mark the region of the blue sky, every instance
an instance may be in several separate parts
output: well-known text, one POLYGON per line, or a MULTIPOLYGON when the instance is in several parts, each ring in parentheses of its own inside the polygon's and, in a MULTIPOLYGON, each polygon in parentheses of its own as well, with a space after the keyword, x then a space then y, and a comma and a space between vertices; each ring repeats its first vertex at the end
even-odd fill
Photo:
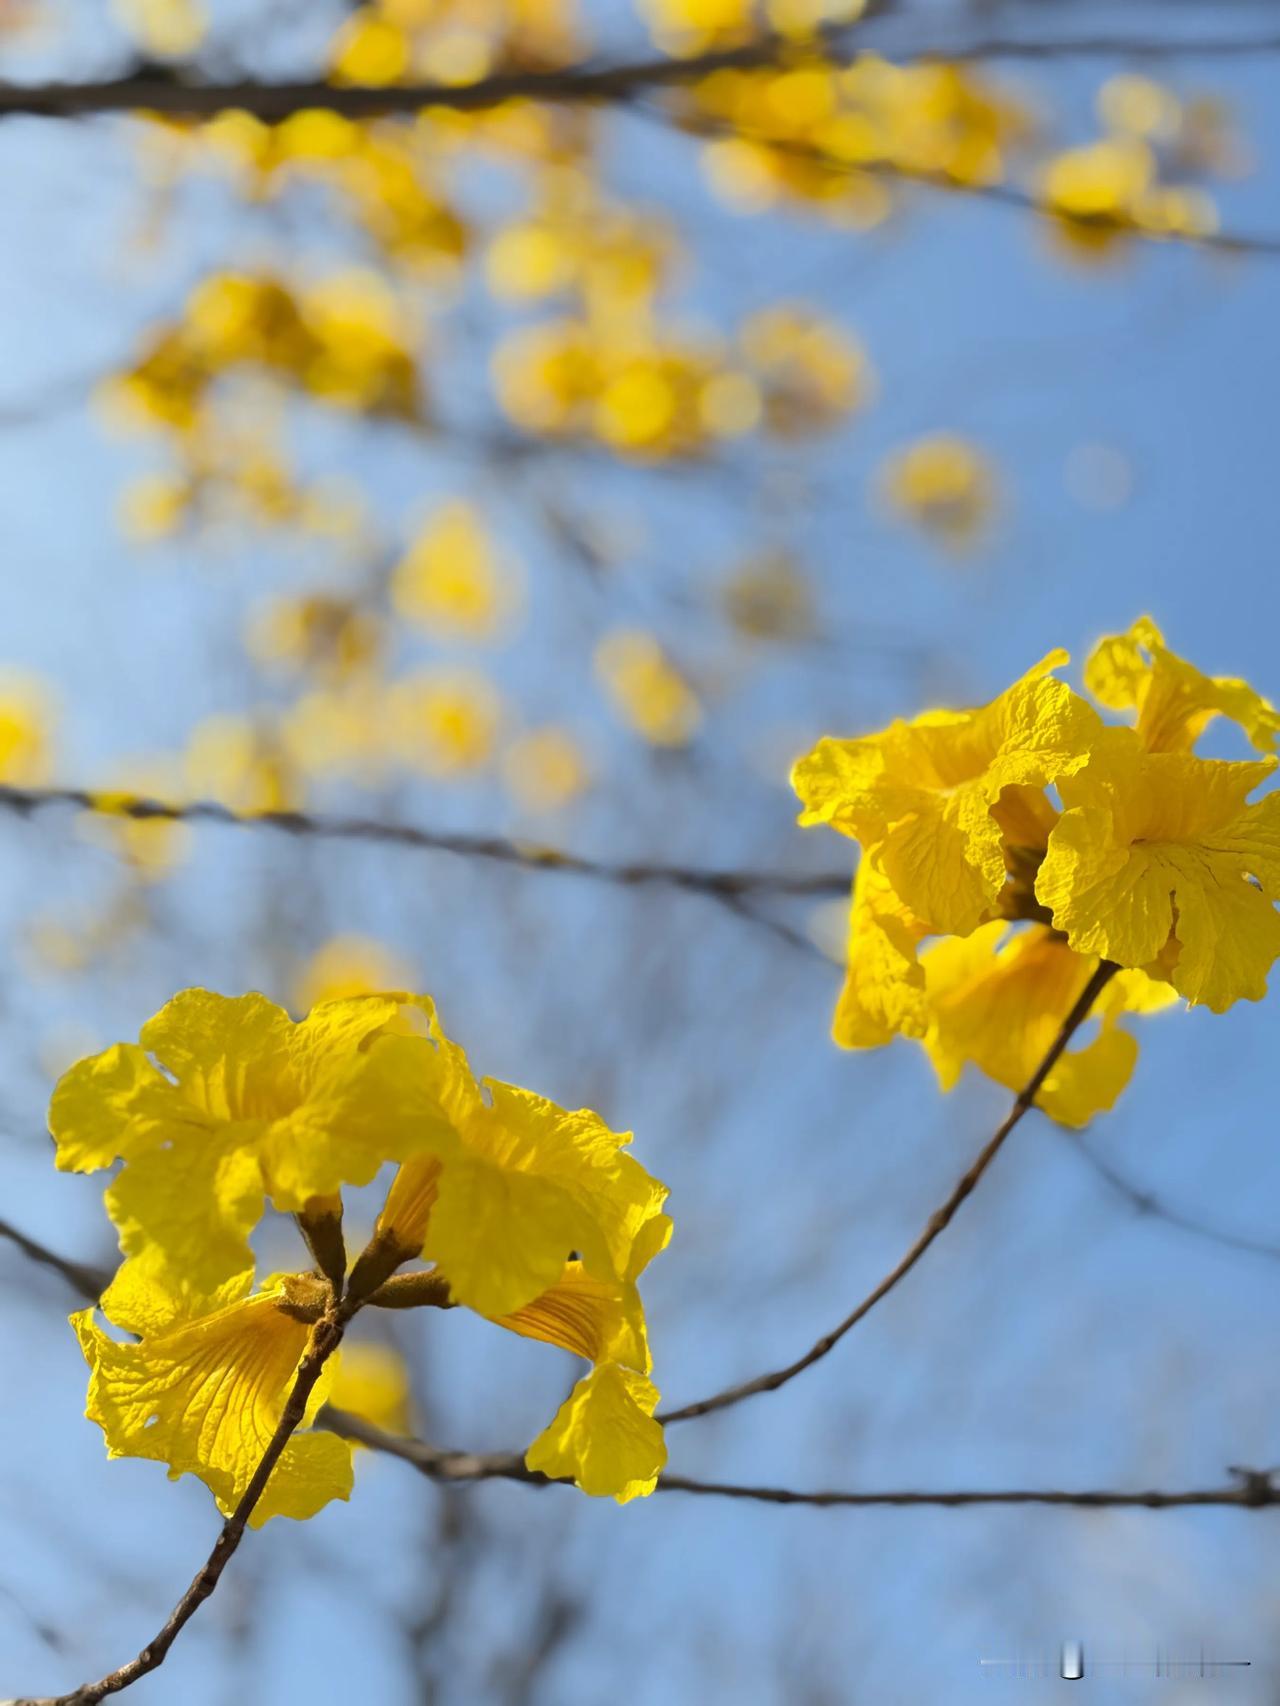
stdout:
MULTIPOLYGON (((726 325, 777 294, 805 295, 858 334, 879 373, 880 401, 803 462, 809 485, 784 528, 818 588, 826 644, 760 658, 713 710, 693 760, 656 765, 608 719, 584 669, 560 668, 556 648, 627 613, 651 622, 695 675, 723 667, 723 641, 678 601, 779 525, 747 460, 726 500, 701 484, 605 468, 565 470, 568 497, 639 529, 635 556, 602 594, 565 572, 516 491, 491 478, 468 488, 530 564, 531 629, 491 667, 529 713, 568 715, 593 747, 601 785, 555 837, 606 854, 747 866, 844 868, 846 844, 797 830, 778 752, 940 703, 989 698, 1053 645, 1075 654, 1147 609, 1196 663, 1280 695, 1273 515, 1277 424, 1276 262, 1143 246, 1098 269, 1064 268, 1025 213, 924 191, 888 234, 859 238, 786 214, 748 222, 719 209, 691 168, 693 143, 620 119, 610 149, 615 185, 667 209, 693 245, 689 308, 726 325), (995 457, 1005 496, 997 541, 973 562, 951 562, 892 527, 868 495, 885 450, 942 426, 971 435, 995 457), (1105 511, 1082 506, 1065 478, 1073 450, 1101 443, 1132 468, 1130 501, 1105 511), (912 665, 859 648, 868 630, 925 648, 912 665)), ((670 1184, 678 1234, 648 1285, 659 1384, 675 1404, 797 1354, 892 1264, 1002 1114, 1005 1093, 971 1080, 944 1101, 917 1050, 841 1056, 826 1038, 839 973, 697 897, 616 891, 384 849, 319 848, 203 830, 137 952, 76 982, 37 976, 20 943, 34 913, 99 904, 113 882, 111 858, 51 816, 0 823, 10 978, 0 989, 4 1213, 63 1250, 106 1250, 97 1183, 54 1175, 41 1136, 50 1047, 124 1038, 181 983, 285 993, 282 968, 337 930, 367 930, 404 952, 481 1068, 635 1128, 639 1156, 670 1184)), ((1275 1698, 1275 1515, 1216 1511, 805 1511, 666 1496, 620 1510, 559 1490, 496 1485, 458 1491, 484 1531, 439 1648, 451 1698, 486 1698, 485 1655, 515 1647, 549 1567, 585 1609, 538 1697, 565 1706, 602 1701, 969 1701, 998 1688, 1045 1700, 1063 1684, 984 1678, 976 1661, 1080 1638, 1100 1656, 1208 1649, 1255 1666, 1215 1685, 1214 1700, 1275 1698)), ((924 1265, 835 1354, 783 1391, 671 1432, 671 1466, 687 1474, 801 1486, 1203 1486, 1280 1460, 1274 1397, 1280 1265, 1135 1214, 1047 1121, 1031 1117, 924 1265)), ((316 564, 252 539, 217 554, 183 542, 143 555, 113 529, 121 482, 156 459, 146 442, 109 440, 92 409, 76 398, 0 430, 0 497, 9 555, 0 583, 0 662, 45 673, 63 698, 63 776, 91 782, 122 756, 169 746, 202 715, 254 702, 237 640, 245 608, 265 587, 307 581, 316 564)), ((130 1654, 165 1614, 214 1532, 207 1493, 143 1463, 109 1463, 82 1411, 84 1376, 56 1284, 1 1254, 0 1689, 68 1687, 130 1654)), ((389 1610, 414 1610, 436 1589, 438 1493, 397 1464, 361 1459, 352 1504, 260 1533, 138 1702, 223 1706, 234 1694, 282 1706, 418 1699, 389 1610)), ((203 269, 258 251, 241 215, 208 187, 183 195, 154 249, 123 241, 143 207, 131 144, 117 128, 7 121, 0 135, 0 411, 110 368, 203 269)), ((1272 1006, 1242 1004, 1225 1016, 1173 1012, 1145 1022, 1135 1081, 1087 1141, 1145 1189, 1221 1231, 1279 1243, 1272 1006)), ((434 1438, 484 1448, 523 1444, 554 1409, 569 1371, 553 1354, 448 1316, 426 1343, 434 1438)), ((1280 232, 1275 61, 1262 56, 1170 70, 1174 87, 1210 87, 1232 100, 1256 170, 1220 196, 1228 228, 1280 232)), ((456 459, 315 425, 305 453, 363 480, 394 516, 473 477, 456 459)), ((421 786, 370 803, 422 821, 508 829, 509 807, 485 784, 451 794, 421 786)), ((1105 62, 1009 68, 1080 136, 1105 62)), ((1093 1680, 1093 1697, 1128 1705, 1152 1682, 1093 1680)), ((1095 7, 1089 17, 1151 23, 1152 10, 1095 7)), ((1187 29, 1223 21, 1220 8, 1187 5, 1187 29)), ((1165 1682, 1163 1699, 1206 1699, 1202 1685, 1165 1682)))

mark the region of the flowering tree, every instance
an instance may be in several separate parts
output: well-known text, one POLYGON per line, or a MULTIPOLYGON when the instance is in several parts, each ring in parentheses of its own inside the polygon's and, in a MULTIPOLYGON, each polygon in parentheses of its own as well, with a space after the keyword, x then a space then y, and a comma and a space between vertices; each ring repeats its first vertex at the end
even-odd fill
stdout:
MULTIPOLYGON (((709 1572, 733 1589, 760 1534, 697 1554, 708 1534, 653 1526, 658 1491, 755 1506, 1142 1506, 1154 1510, 1280 1502, 1264 1469, 1135 1482, 1145 1464, 1062 1451, 1028 1483, 951 1450, 946 1346, 1000 1331, 1038 1341, 1016 1380, 1046 1378, 1059 1359, 1033 1327, 1124 1264, 1074 1276, 1064 1251, 1024 1315, 1009 1305, 989 1186, 957 1220, 1022 1122, 1061 1131, 1106 1191, 1170 1236, 1273 1262, 1280 1250, 1234 1227, 1230 1201, 1201 1213, 1172 1204, 1078 1133, 1220 1065, 1186 1013, 1261 1002, 1280 943, 1279 711, 1236 675, 1215 675, 1172 648, 1146 606, 1185 605, 1125 551, 1134 460, 1112 442, 1076 438, 1062 460, 1066 492, 1119 592, 1079 586, 1083 554, 1068 543, 1045 576, 1054 593, 1025 614, 1026 561, 1066 525, 1038 511, 1029 418, 984 435, 964 422, 974 393, 997 393, 989 355, 949 407, 947 360, 920 305, 955 316, 947 221, 980 222, 958 326, 976 325, 984 296, 1059 291, 1072 314, 1144 292, 1165 263, 1190 270, 1197 315, 1280 244, 1231 201, 1251 156, 1230 105, 1198 85, 1208 62, 1229 68, 1280 43, 1191 17, 1169 36, 1138 5, 1091 34, 968 5, 372 0, 299 13, 121 0, 109 21, 33 5, 6 15, 0 111, 16 178, 47 170, 46 138, 102 178, 92 308, 60 308, 70 344, 108 335, 111 355, 84 378, 15 401, 8 430, 84 427, 73 451, 115 500, 120 536, 83 528, 64 589, 26 575, 12 596, 24 625, 0 693, 0 796, 23 878, 11 936, 34 992, 13 1007, 13 1107, 46 1105, 54 1168, 16 1112, 8 1213, 14 1295, 52 1268, 78 1301, 71 1333, 41 1310, 59 1405, 88 1364, 87 1419, 32 1459, 42 1529, 83 1507, 149 1564, 144 1599, 173 1606, 137 1656, 103 1673, 106 1642, 129 1644, 138 1609, 125 1591, 86 1620, 69 1546, 16 1619, 67 1691, 40 1699, 89 1706, 136 1683, 195 1699, 194 1635, 169 1652, 203 1603, 245 1583, 242 1616, 280 1642, 272 1700, 344 1698, 361 1652, 388 1671, 386 1699, 598 1699, 641 1637, 598 1621, 637 1575, 672 1655, 653 1686, 677 1697, 827 1698, 856 1663, 834 1637, 833 1555, 817 1554, 818 1655, 805 1633, 806 1591, 768 1594, 783 1607, 745 1682, 705 1637, 723 1627, 744 1652, 758 1633, 705 1591, 709 1572), (322 1547, 352 1571, 331 1616, 293 1615, 274 1598, 322 1547), (914 1038, 944 1092, 965 1084, 943 1131, 927 1129, 933 1081, 839 1051, 914 1038), (1000 693, 1005 634, 1022 661, 1070 632, 1091 643, 1078 693, 1052 650, 1000 693), (899 1470, 848 1448, 889 1406, 887 1429, 937 1468, 899 1470), (914 1271, 952 1225, 951 1301, 914 1271), (861 1390, 832 1351, 874 1311, 861 1390), (879 341, 858 324, 859 286, 892 279, 879 341), (180 1597, 166 1567, 222 1514, 180 1597), (860 848, 850 865, 795 828, 829 825, 860 848), (896 1370, 919 1363, 909 1417, 893 1423, 896 1370), (435 1485, 424 1527, 409 1518, 410 1470, 435 1485), (779 1413, 746 1401, 794 1387, 814 1408, 779 1413), (700 1560, 665 1598, 652 1559, 700 1560), (1156 1070, 1143 1073, 1132 1021, 1150 1026, 1156 1070), (474 1074, 466 1051, 539 1088, 474 1074), (885 1172, 887 1132, 921 1132, 885 1172), (343 1622, 376 1608, 378 1640, 343 1622)), ((888 1538, 892 1590, 919 1569, 918 1541, 888 1538)), ((1023 1557, 1049 1559, 1051 1530, 1027 1531, 1023 1557)), ((41 1687, 25 1656, 0 1687, 41 1687)))

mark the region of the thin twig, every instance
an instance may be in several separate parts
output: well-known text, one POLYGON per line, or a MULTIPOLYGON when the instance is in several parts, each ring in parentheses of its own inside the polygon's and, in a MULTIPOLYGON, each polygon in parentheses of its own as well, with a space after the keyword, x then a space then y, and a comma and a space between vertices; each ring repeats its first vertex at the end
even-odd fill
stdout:
POLYGON ((96 1303, 110 1281, 110 1274, 105 1270, 60 1255, 4 1220, 0 1220, 0 1237, 10 1242, 30 1260, 55 1271, 79 1294, 89 1302, 96 1303))
POLYGON ((276 1429, 242 1497, 220 1531, 210 1555, 159 1631, 136 1657, 99 1679, 58 1697, 23 1698, 5 1706, 95 1706, 109 1695, 118 1693, 159 1667, 164 1661, 175 1639, 203 1602, 213 1594, 225 1568, 241 1541, 247 1524, 289 1439, 303 1420, 307 1402, 325 1364, 341 1340, 346 1321, 340 1309, 334 1309, 316 1324, 276 1429))
MULTIPOLYGON (((774 1504, 824 1507, 924 1506, 953 1508, 983 1505, 1045 1505, 1089 1508, 1130 1507, 1157 1509, 1197 1506, 1227 1506, 1255 1509, 1280 1505, 1280 1491, 1269 1472, 1233 1467, 1234 1484, 1202 1490, 1111 1490, 1015 1489, 817 1491, 705 1481, 666 1472, 659 1477, 656 1490, 774 1504)), ((433 1481, 451 1484, 497 1479, 518 1481, 532 1486, 571 1485, 526 1469, 520 1453, 474 1453, 436 1448, 422 1441, 389 1433, 360 1417, 327 1405, 319 1412, 318 1424, 362 1445, 405 1462, 433 1481)))
POLYGON ((981 1179, 1010 1134, 1033 1105, 1038 1092, 1099 995, 1118 968, 1112 961, 1100 962, 1029 1081, 1016 1098, 1008 1114, 902 1258, 849 1315, 793 1362, 658 1417, 665 1425, 697 1418, 729 1407, 760 1393, 777 1390, 826 1356, 862 1319, 909 1274, 949 1224, 981 1179))
POLYGON ((1179 1231, 1229 1249, 1275 1261, 1280 1260, 1280 1245, 1207 1224, 1164 1201, 1158 1194, 1134 1181, 1094 1149, 1079 1132, 1063 1127, 1059 1133, 1113 1191, 1129 1204, 1137 1214, 1161 1221, 1179 1231))
POLYGON ((1263 258, 1280 257, 1280 234, 1221 231, 1162 231, 1118 215, 1081 213, 1058 207, 1026 189, 1004 181, 976 181, 956 177, 948 171, 907 166, 898 161, 872 159, 854 161, 809 142, 734 123, 690 107, 632 97, 628 111, 700 138, 741 140, 788 158, 809 164, 836 177, 876 176, 1010 207, 1079 231, 1130 237, 1136 240, 1263 258))
POLYGON ((23 787, 0 784, 0 809, 21 817, 45 808, 58 805, 138 821, 207 822, 239 829, 266 829, 314 839, 371 842, 481 859, 537 871, 572 875, 624 887, 667 886, 730 901, 746 894, 820 898, 847 894, 851 883, 848 872, 814 874, 697 868, 660 861, 610 861, 495 835, 444 831, 350 815, 321 816, 293 810, 241 813, 216 801, 171 802, 144 796, 68 787, 23 787))
MULTIPOLYGON (((887 7, 866 8, 857 20, 828 26, 805 43, 781 32, 766 32, 742 44, 681 57, 651 56, 609 65, 578 64, 558 69, 500 72, 471 83, 410 82, 392 86, 370 86, 315 80, 267 83, 247 79, 199 82, 146 70, 100 81, 0 84, 0 117, 18 114, 59 118, 138 111, 197 118, 236 108, 271 123, 305 110, 326 110, 354 120, 435 110, 478 111, 516 100, 592 105, 627 99, 639 90, 686 85, 722 71, 768 69, 801 58, 839 58, 846 39, 887 7)), ((897 62, 1100 57, 1182 58, 1247 56, 1280 52, 1280 36, 1271 33, 1252 36, 1153 37, 1148 35, 1029 38, 1006 35, 981 36, 950 44, 936 40, 877 44, 878 55, 897 62)))

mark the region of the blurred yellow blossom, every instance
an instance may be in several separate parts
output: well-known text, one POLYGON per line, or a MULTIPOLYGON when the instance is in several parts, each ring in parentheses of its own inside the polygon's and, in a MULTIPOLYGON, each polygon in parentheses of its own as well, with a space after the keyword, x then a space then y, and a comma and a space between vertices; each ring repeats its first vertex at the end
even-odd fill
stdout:
POLYGON ((720 601, 728 621, 740 634, 752 639, 795 641, 805 638, 813 632, 815 617, 812 587, 792 557, 784 551, 766 551, 748 558, 735 569, 721 588, 720 601))
POLYGON ((944 63, 901 67, 865 53, 844 67, 817 56, 782 68, 722 70, 697 82, 684 98, 692 105, 690 126, 725 130, 708 142, 703 161, 713 187, 746 212, 760 212, 785 195, 810 206, 833 222, 866 229, 890 213, 894 200, 882 172, 972 185, 998 182, 1004 176, 1008 154, 1028 139, 1032 127, 1023 106, 965 67, 944 63))
POLYGON ((42 783, 48 779, 52 766, 55 711, 53 698, 41 680, 33 675, 0 668, 0 783, 22 786, 42 783))
POLYGON ((294 672, 312 672, 335 681, 346 681, 377 664, 384 646, 380 621, 353 598, 322 593, 276 599, 258 609, 251 620, 247 635, 248 653, 261 664, 277 665, 294 672))
POLYGON ((205 36, 209 24, 205 8, 195 0, 112 0, 112 9, 122 25, 147 52, 162 58, 183 58, 194 52, 205 36))
POLYGON ((221 714, 208 717, 196 726, 189 737, 184 761, 185 779, 190 792, 200 798, 212 799, 245 814, 291 809, 299 803, 299 793, 277 737, 263 724, 243 715, 221 714))
POLYGON ((695 692, 670 662, 655 635, 640 629, 615 629, 603 637, 595 650, 595 672, 620 718, 652 744, 660 746, 681 746, 687 744, 701 722, 702 710, 695 692))
POLYGON ((1161 181, 1157 154, 1146 136, 1125 131, 1064 152, 1049 162, 1041 177, 1041 193, 1046 204, 1061 216, 1056 229, 1071 251, 1084 256, 1107 253, 1128 232, 1139 230, 1154 236, 1204 236, 1217 230, 1217 211, 1209 194, 1195 187, 1173 185, 1161 181))
POLYGON ((794 438, 826 430, 868 400, 872 380, 869 365, 860 345, 838 325, 799 305, 780 304, 751 316, 740 329, 741 344, 762 385, 765 426, 782 438, 794 438))
POLYGON ((509 611, 513 600, 512 577, 475 506, 456 499, 439 506, 417 534, 393 574, 392 597, 395 609, 436 636, 481 641, 492 637, 509 611))
POLYGON ((357 1416, 388 1432, 404 1435, 411 1432, 410 1389, 408 1371, 402 1356, 389 1345, 369 1342, 347 1343, 336 1356, 337 1369, 327 1400, 333 1407, 357 1416))
POLYGON ((305 1012, 327 1001, 409 987, 412 980, 405 962, 383 943, 371 937, 349 933, 333 937, 322 945, 298 971, 291 993, 291 1006, 305 1012))
POLYGON ((513 739, 503 756, 502 771, 507 788, 518 805, 530 812, 552 812, 561 809, 580 795, 590 785, 590 774, 580 745, 567 729, 553 724, 525 730, 513 739))
POLYGON ((194 484, 188 477, 157 472, 141 476, 128 483, 121 494, 119 512, 122 527, 127 536, 142 542, 150 542, 174 533, 181 527, 189 512, 195 493, 194 484))
POLYGON ((433 667, 394 682, 387 694, 387 720, 390 740, 399 759, 409 767, 437 779, 460 777, 486 767, 492 759, 502 712, 500 697, 489 678, 475 671, 433 667))
POLYGON ((383 694, 369 683, 359 679, 346 686, 314 690, 301 696, 282 715, 280 727, 281 741, 289 759, 307 774, 316 776, 337 775, 371 785, 383 775, 389 760, 387 722, 383 694))
POLYGON ((960 550, 973 546, 988 529, 994 514, 996 498, 995 476, 987 458, 974 444, 952 433, 938 433, 921 439, 887 458, 880 473, 882 491, 893 510, 947 547, 960 550))
POLYGON ((86 839, 113 848, 141 881, 161 880, 188 856, 192 832, 186 824, 162 817, 134 817, 128 810, 131 801, 140 797, 166 803, 181 803, 184 797, 181 765, 168 755, 129 761, 117 769, 114 790, 95 790, 95 808, 80 819, 80 830, 86 839))

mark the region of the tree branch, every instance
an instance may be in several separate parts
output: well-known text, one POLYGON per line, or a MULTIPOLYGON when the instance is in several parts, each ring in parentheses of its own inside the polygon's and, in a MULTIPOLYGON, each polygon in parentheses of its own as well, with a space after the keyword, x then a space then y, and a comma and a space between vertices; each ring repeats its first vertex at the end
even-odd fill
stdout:
POLYGON ((838 177, 865 175, 886 178, 1009 207, 1073 229, 1128 236, 1137 240, 1264 258, 1280 257, 1280 236, 1265 232, 1190 231, 1161 231, 1123 217, 1069 212, 1016 185, 1005 181, 981 182, 960 179, 947 172, 908 167, 890 160, 850 160, 806 141, 743 126, 700 112, 633 98, 628 111, 700 138, 741 140, 786 157, 805 162, 838 177))
MULTIPOLYGON (((1089 1490, 1027 1489, 816 1491, 704 1481, 666 1472, 658 1478, 657 1490, 781 1505, 801 1505, 825 1508, 899 1506, 958 1508, 981 1505, 1041 1505, 1089 1508, 1126 1507, 1161 1509, 1197 1506, 1230 1506, 1251 1510, 1280 1505, 1280 1487, 1274 1486, 1272 1472, 1232 1468, 1233 1484, 1202 1490, 1089 1490)), ((318 1415, 318 1424, 348 1439, 406 1463, 431 1480, 451 1484, 497 1479, 517 1481, 536 1486, 568 1485, 527 1469, 520 1453, 471 1453, 434 1447, 424 1442, 392 1434, 353 1414, 326 1405, 318 1415)))
POLYGON ((291 1390, 274 1433, 242 1497, 220 1531, 210 1555, 159 1631, 136 1657, 94 1682, 57 1697, 23 1698, 3 1706, 95 1706, 109 1695, 118 1693, 159 1667, 188 1621, 216 1589, 224 1569, 240 1543, 249 1518, 260 1499, 283 1450, 303 1418, 307 1402, 325 1364, 341 1340, 347 1318, 337 1304, 316 1325, 298 1368, 291 1390))
POLYGON ((697 1418, 732 1406, 759 1393, 777 1390, 826 1356, 862 1319, 909 1274, 945 1229, 981 1179, 1006 1140, 1032 1106, 1040 1088, 1118 966, 1103 960, 1094 972, 1030 1080, 1016 1098, 1009 1113, 902 1258, 849 1315, 794 1362, 657 1417, 664 1425, 697 1418))
MULTIPOLYGON (((248 79, 203 83, 140 69, 107 80, 0 85, 0 116, 23 115, 63 118, 142 111, 193 118, 207 117, 229 109, 244 111, 271 123, 305 110, 325 110, 355 120, 439 110, 479 111, 514 100, 582 104, 624 101, 641 91, 686 85, 723 71, 765 70, 797 60, 825 56, 838 61, 847 40, 890 6, 869 4, 857 19, 827 26, 803 42, 781 32, 765 32, 747 42, 682 57, 650 56, 608 65, 585 63, 557 69, 499 72, 468 84, 422 82, 383 86, 332 83, 322 78, 270 84, 248 79)), ((936 40, 877 44, 880 56, 898 62, 1003 59, 1244 57, 1280 51, 1280 34, 1168 37, 1106 35, 1033 39, 1009 35, 979 36, 950 44, 936 40)))
POLYGON ((625 887, 666 886, 733 902, 746 894, 820 898, 847 894, 851 881, 848 871, 814 874, 695 868, 659 861, 609 861, 494 835, 441 831, 356 816, 320 816, 288 810, 243 814, 215 801, 167 802, 147 797, 69 787, 22 787, 0 784, 0 809, 20 817, 56 805, 139 821, 207 822, 242 829, 269 829, 300 837, 385 844, 481 859, 537 871, 572 875, 625 887))
POLYGON ((105 1270, 61 1256, 6 1221, 0 1219, 0 1237, 10 1242, 29 1259, 56 1272, 81 1296, 90 1303, 96 1303, 110 1281, 110 1274, 105 1270))

